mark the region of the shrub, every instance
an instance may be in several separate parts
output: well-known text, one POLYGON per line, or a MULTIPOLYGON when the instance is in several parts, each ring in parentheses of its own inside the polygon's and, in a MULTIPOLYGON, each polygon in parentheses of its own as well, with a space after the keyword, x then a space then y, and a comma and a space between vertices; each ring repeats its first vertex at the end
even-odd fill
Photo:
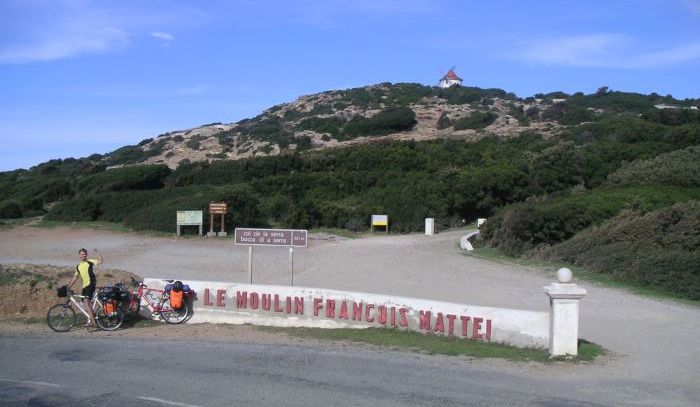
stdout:
POLYGON ((20 218, 23 216, 21 206, 14 200, 7 200, 0 203, 0 219, 9 219, 20 218))
POLYGON ((343 123, 339 118, 333 116, 333 117, 322 118, 318 117, 311 117, 302 120, 297 127, 297 131, 311 130, 321 134, 326 133, 335 138, 339 133, 340 128, 343 123))
POLYGON ((193 138, 192 138, 186 142, 185 145, 189 148, 195 150, 199 150, 200 146, 200 142, 197 140, 193 138))
POLYGON ((446 112, 443 112, 436 122, 436 126, 438 130, 442 130, 448 128, 453 125, 449 117, 446 112))
POLYGON ((398 132, 411 130, 416 123, 415 112, 411 109, 407 107, 390 107, 381 111, 371 118, 366 118, 358 116, 349 121, 343 129, 342 134, 344 138, 351 138, 361 136, 380 136, 398 132))
POLYGON ((109 166, 137 163, 143 161, 147 158, 146 154, 142 149, 137 146, 124 146, 112 152, 107 154, 106 161, 109 166))
POLYGON ((490 112, 483 112, 477 111, 468 116, 459 119, 455 121, 454 126, 454 130, 475 129, 481 129, 486 127, 493 123, 498 117, 498 115, 494 113, 490 112))
POLYGON ((630 208, 648 212, 672 205, 676 203, 700 199, 700 188, 644 187, 645 188, 600 189, 578 193, 552 195, 548 198, 532 199, 505 207, 490 219, 484 232, 484 238, 493 246, 501 249, 508 254, 517 255, 540 245, 551 245, 563 242, 587 227, 604 222, 616 215, 623 209, 630 208))
POLYGON ((689 201, 644 214, 637 211, 625 211, 600 226, 589 229, 560 244, 554 246, 549 250, 539 253, 538 257, 570 263, 640 285, 675 294, 687 299, 700 300, 700 275, 698 267, 700 263, 700 201, 689 201))
POLYGON ((311 149, 313 147, 312 143, 312 139, 308 136, 301 136, 296 138, 296 151, 303 151, 311 149))
POLYGON ((158 165, 143 165, 118 168, 85 177, 80 180, 78 184, 78 188, 82 193, 91 192, 99 192, 129 190, 156 189, 163 187, 165 180, 171 172, 167 165, 160 164, 158 165))

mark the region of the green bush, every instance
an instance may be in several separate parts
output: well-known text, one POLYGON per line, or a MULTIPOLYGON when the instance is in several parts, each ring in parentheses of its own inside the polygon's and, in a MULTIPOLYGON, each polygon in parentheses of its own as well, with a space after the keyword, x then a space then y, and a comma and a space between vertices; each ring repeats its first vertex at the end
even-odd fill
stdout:
POLYGON ((357 116, 349 121, 344 127, 342 133, 343 139, 352 138, 360 136, 380 136, 398 132, 411 130, 417 122, 415 117, 415 113, 411 108, 405 107, 390 107, 381 111, 372 117, 368 118, 357 116))
POLYGON ((311 149, 313 146, 311 137, 307 136, 301 136, 296 138, 296 151, 303 151, 311 149))
POLYGON ((467 104, 480 101, 483 99, 491 99, 495 98, 508 99, 515 99, 514 95, 506 92, 500 89, 484 89, 473 87, 454 86, 447 88, 435 88, 435 94, 439 97, 446 100, 448 104, 467 104))
POLYGON ((11 219, 20 218, 23 216, 21 207, 16 201, 12 200, 8 200, 0 202, 0 219, 11 219))
POLYGON ((107 165, 112 166, 137 163, 141 162, 148 158, 147 154, 143 151, 140 147, 131 145, 122 147, 112 152, 107 154, 106 161, 107 165))
POLYGON ((475 129, 481 129, 486 127, 493 123, 498 117, 498 115, 494 113, 490 112, 484 112, 476 111, 468 116, 458 119, 454 123, 454 130, 475 129))
POLYGON ((648 187, 640 188, 609 188, 562 195, 554 195, 547 198, 533 199, 507 206, 490 219, 484 233, 484 238, 491 245, 501 249, 508 254, 519 255, 540 245, 551 245, 563 242, 589 226, 599 224, 616 215, 624 209, 636 209, 646 212, 656 210, 681 202, 700 199, 700 188, 648 187))
POLYGON ((333 116, 324 118, 314 117, 307 118, 302 120, 297 127, 297 131, 311 130, 321 134, 327 133, 334 138, 338 136, 341 127, 344 123, 338 118, 333 116))
POLYGON ((200 142, 196 139, 192 138, 186 142, 185 145, 189 148, 193 150, 199 150, 200 146, 200 142))
POLYGON ((171 170, 166 165, 161 164, 157 165, 142 165, 118 168, 84 177, 78 182, 78 190, 84 193, 89 192, 96 192, 130 190, 155 189, 162 188, 166 179, 170 174, 171 170))
POLYGON ((628 186, 657 185, 667 185, 691 187, 700 187, 700 146, 694 146, 664 154, 648 160, 636 160, 627 164, 608 176, 607 185, 628 186))
POLYGON ((700 201, 689 201, 644 214, 637 211, 624 211, 609 221, 578 234, 568 241, 555 245, 549 250, 539 253, 538 257, 575 264, 593 271, 612 276, 617 279, 675 294, 691 300, 700 300, 700 205, 700 201))

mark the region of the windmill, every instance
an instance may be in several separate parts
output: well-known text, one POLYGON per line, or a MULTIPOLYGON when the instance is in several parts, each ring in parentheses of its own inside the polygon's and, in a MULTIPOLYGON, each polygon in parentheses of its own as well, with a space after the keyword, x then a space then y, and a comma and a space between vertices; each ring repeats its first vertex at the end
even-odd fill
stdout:
POLYGON ((462 85, 462 79, 454 72, 455 66, 452 66, 449 70, 441 79, 438 86, 442 88, 448 88, 455 85, 462 85))

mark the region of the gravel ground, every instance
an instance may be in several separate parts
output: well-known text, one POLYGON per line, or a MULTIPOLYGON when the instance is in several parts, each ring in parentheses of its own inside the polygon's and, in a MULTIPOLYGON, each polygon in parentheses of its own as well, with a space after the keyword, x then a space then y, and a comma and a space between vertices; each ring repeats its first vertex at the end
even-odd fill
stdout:
MULTIPOLYGON (((542 311, 548 310, 548 300, 541 287, 555 281, 555 271, 496 263, 465 256, 458 248, 459 238, 468 231, 460 230, 434 235, 375 236, 358 239, 346 239, 328 235, 310 235, 309 247, 294 249, 295 285, 398 295, 486 306, 505 307, 542 311)), ((700 308, 669 300, 651 299, 621 290, 579 282, 589 293, 581 302, 581 337, 604 347, 611 353, 591 364, 565 365, 516 364, 485 360, 476 362, 513 373, 536 374, 559 380, 585 380, 624 379, 674 387, 700 401, 700 352, 696 344, 700 328, 700 308)), ((77 261, 77 250, 82 247, 100 249, 105 258, 105 267, 120 269, 146 277, 218 281, 247 282, 247 247, 234 245, 232 239, 157 237, 82 229, 62 228, 48 229, 23 226, 0 231, 0 264, 22 263, 73 266, 77 261)), ((255 247, 254 252, 254 282, 262 284, 287 284, 289 280, 289 252, 287 248, 255 247)), ((239 334, 250 339, 259 334, 248 328, 218 328, 208 325, 200 327, 186 327, 194 338, 221 338, 239 334)), ((39 330, 2 323, 0 331, 39 330)), ((133 334, 157 335, 157 329, 148 329, 133 334)))

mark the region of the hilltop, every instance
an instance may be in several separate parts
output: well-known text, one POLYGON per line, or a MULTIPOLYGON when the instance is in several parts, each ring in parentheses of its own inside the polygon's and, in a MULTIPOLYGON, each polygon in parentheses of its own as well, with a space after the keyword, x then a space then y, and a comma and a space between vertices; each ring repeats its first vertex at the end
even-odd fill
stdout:
POLYGON ((522 99, 500 89, 485 89, 457 86, 445 89, 414 84, 396 84, 385 83, 366 87, 332 91, 300 97, 292 102, 271 107, 255 117, 234 123, 214 123, 191 129, 174 131, 143 140, 136 145, 123 147, 102 157, 93 156, 110 167, 137 163, 150 164, 163 163, 174 169, 185 159, 190 162, 224 160, 277 155, 285 153, 351 146, 385 140, 410 140, 419 141, 446 138, 474 141, 493 135, 506 138, 528 131, 550 136, 561 131, 563 126, 571 126, 593 121, 607 114, 625 111, 635 114, 653 114, 660 108, 697 108, 700 102, 696 100, 677 101, 670 97, 648 96, 610 91, 603 88, 593 95, 553 93, 522 99))

